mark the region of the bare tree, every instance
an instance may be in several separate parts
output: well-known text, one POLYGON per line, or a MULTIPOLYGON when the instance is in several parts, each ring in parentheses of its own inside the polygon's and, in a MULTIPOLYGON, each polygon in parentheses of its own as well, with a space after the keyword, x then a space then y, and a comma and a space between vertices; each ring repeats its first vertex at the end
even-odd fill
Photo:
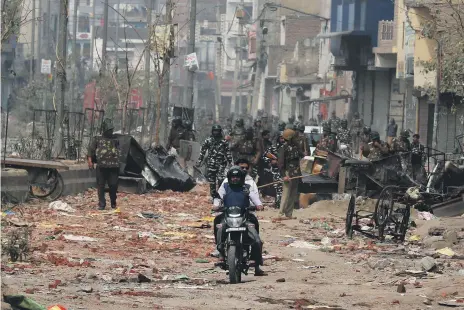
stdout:
POLYGON ((31 22, 31 16, 32 10, 25 6, 25 0, 2 0, 1 15, 1 41, 2 45, 9 42, 11 36, 15 35, 19 35, 20 30, 21 26, 31 22))

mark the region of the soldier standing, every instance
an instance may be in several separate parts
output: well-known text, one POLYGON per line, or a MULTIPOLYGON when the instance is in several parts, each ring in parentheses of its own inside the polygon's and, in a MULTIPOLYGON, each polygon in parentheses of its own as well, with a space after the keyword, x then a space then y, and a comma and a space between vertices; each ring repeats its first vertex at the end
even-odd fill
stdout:
MULTIPOLYGON (((238 118, 235 122, 235 125, 230 134, 231 139, 231 143, 232 145, 236 144, 240 141, 244 139, 245 131, 244 125, 244 121, 242 118, 238 118)), ((232 151, 232 156, 236 159, 238 154, 236 152, 232 151)))
POLYGON ((387 127, 387 142, 391 147, 394 138, 396 138, 397 134, 398 126, 393 118, 392 117, 389 124, 387 127))
POLYGON ((278 165, 284 182, 283 187, 282 199, 280 209, 280 215, 291 218, 295 204, 298 199, 298 186, 301 174, 300 165, 300 161, 303 156, 300 148, 297 144, 295 137, 295 131, 287 128, 283 133, 283 138, 285 139, 285 143, 279 151, 278 158, 278 165))
POLYGON ((197 164, 196 165, 200 167, 206 156, 206 176, 210 185, 210 194, 213 199, 217 193, 217 189, 221 184, 224 178, 224 173, 227 165, 232 163, 232 157, 230 151, 228 142, 223 137, 221 125, 212 125, 211 136, 205 140, 202 146, 197 164))
POLYGON ((419 134, 413 134, 413 141, 411 145, 411 159, 413 179, 417 182, 424 184, 426 181, 426 171, 424 165, 426 160, 425 147, 419 142, 420 138, 419 134))
POLYGON ((170 132, 168 139, 168 144, 167 142, 166 148, 169 153, 170 148, 174 148, 178 154, 178 152, 180 147, 180 139, 181 141, 183 134, 184 136, 184 129, 182 125, 182 119, 178 116, 177 116, 172 120, 172 124, 170 132))
POLYGON ((369 143, 371 140, 371 128, 367 126, 365 127, 364 127, 362 132, 359 138, 360 144, 359 148, 360 160, 362 157, 362 150, 364 149, 368 149, 369 145, 369 143))
POLYGON ((285 129, 291 129, 293 130, 294 128, 295 118, 294 116, 290 116, 288 119, 288 123, 286 124, 285 129))
POLYGON ((388 156, 390 151, 388 145, 384 142, 380 140, 380 136, 378 132, 374 131, 370 134, 372 142, 372 144, 371 145, 363 146, 362 151, 363 155, 369 159, 371 161, 373 161, 378 160, 387 156, 388 156))
POLYGON ((356 153, 359 152, 360 144, 360 138, 364 124, 358 112, 354 112, 353 118, 351 122, 351 132, 353 145, 352 146, 353 149, 356 153))
POLYGON ((348 146, 351 144, 351 133, 349 129, 348 128, 348 122, 346 119, 342 119, 344 120, 341 120, 340 127, 337 134, 337 140, 341 143, 339 144, 344 144, 348 146))
POLYGON ((393 139, 391 144, 390 147, 393 152, 398 154, 400 156, 401 162, 401 167, 403 172, 407 172, 411 173, 411 147, 409 139, 410 134, 408 130, 401 130, 399 139, 395 138, 393 139))
POLYGON ((254 138, 253 128, 250 127, 246 129, 244 137, 242 140, 238 141, 232 145, 231 150, 237 153, 237 158, 244 158, 248 160, 250 164, 251 172, 250 174, 254 180, 257 174, 257 165, 260 157, 262 153, 261 143, 259 138, 254 138))
POLYGON ((275 208, 280 209, 283 187, 282 182, 282 178, 278 164, 278 156, 280 148, 284 145, 285 141, 281 134, 277 139, 275 144, 270 146, 265 152, 263 157, 265 162, 267 163, 271 173, 274 184, 273 185, 276 193, 275 200, 275 208))
POLYGON ((89 147, 87 158, 89 169, 94 169, 94 164, 97 164, 96 172, 98 199, 99 200, 98 207, 99 210, 104 210, 106 206, 105 193, 105 185, 108 183, 111 208, 116 209, 116 204, 117 194, 120 163, 120 148, 119 141, 113 133, 114 127, 112 121, 108 119, 105 119, 102 125, 102 136, 94 137, 89 147))
POLYGON ((328 151, 335 152, 336 146, 335 141, 332 137, 332 135, 330 129, 330 124, 327 122, 323 122, 322 127, 323 131, 323 135, 316 148, 318 150, 327 152, 328 151))
POLYGON ((303 152, 304 156, 308 156, 310 151, 308 140, 305 134, 305 128, 304 124, 300 123, 296 129, 296 139, 297 143, 300 147, 301 151, 303 152))
POLYGON ((336 116, 336 112, 335 110, 331 112, 331 117, 329 120, 330 129, 332 134, 336 134, 338 131, 338 130, 340 127, 341 119, 336 116))

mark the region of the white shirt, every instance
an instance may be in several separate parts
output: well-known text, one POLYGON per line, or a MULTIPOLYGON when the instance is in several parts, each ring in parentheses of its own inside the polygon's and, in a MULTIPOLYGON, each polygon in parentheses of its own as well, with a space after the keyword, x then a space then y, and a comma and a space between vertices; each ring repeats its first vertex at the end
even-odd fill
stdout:
MULTIPOLYGON (((249 194, 250 200, 252 205, 257 206, 261 206, 262 202, 260 201, 258 188, 255 182, 251 176, 247 175, 246 174, 245 183, 246 184, 250 186, 250 196, 249 194)), ((218 190, 218 193, 222 200, 226 192, 224 186, 227 182, 228 184, 228 180, 226 177, 218 190)), ((218 207, 220 205, 220 201, 218 199, 214 199, 214 206, 218 207)))

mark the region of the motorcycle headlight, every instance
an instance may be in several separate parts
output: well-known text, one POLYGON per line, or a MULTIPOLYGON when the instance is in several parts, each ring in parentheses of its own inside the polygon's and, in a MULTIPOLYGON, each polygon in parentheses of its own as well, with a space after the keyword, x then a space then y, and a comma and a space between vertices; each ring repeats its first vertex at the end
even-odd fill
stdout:
POLYGON ((242 217, 239 217, 235 218, 226 218, 226 223, 228 227, 234 228, 239 227, 241 226, 243 222, 243 218, 242 217))

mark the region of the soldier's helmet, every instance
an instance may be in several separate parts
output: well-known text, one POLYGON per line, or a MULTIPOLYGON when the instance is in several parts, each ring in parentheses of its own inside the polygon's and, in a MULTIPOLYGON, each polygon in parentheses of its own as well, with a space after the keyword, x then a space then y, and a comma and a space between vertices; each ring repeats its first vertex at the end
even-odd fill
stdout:
POLYGON ((380 141, 380 134, 376 131, 372 131, 370 135, 372 141, 376 140, 379 141, 380 141))
POLYGON ((191 128, 192 130, 192 121, 190 120, 185 120, 183 124, 185 128, 190 130, 191 128))
POLYGON ((363 133, 367 135, 371 133, 371 128, 369 126, 365 126, 363 129, 363 133))
POLYGON ((405 138, 406 138, 406 139, 410 137, 410 134, 408 130, 402 130, 400 133, 400 137, 405 138))
POLYGON ((101 128, 102 129, 102 133, 104 133, 110 130, 114 130, 114 125, 112 120, 108 118, 107 118, 103 120, 101 128))
POLYGON ((346 119, 342 119, 341 122, 341 127, 346 129, 348 125, 348 121, 346 119))
POLYGON ((295 117, 294 116, 290 116, 288 119, 288 122, 293 124, 295 121, 295 117))
POLYGON ((254 125, 257 126, 259 122, 260 124, 262 121, 260 117, 256 118, 254 121, 254 125))
POLYGON ((280 121, 278 125, 279 132, 280 131, 284 131, 286 126, 286 123, 284 121, 280 121))
POLYGON ((248 138, 253 137, 254 131, 252 127, 247 127, 245 131, 245 136, 248 138))
POLYGON ((331 128, 329 123, 326 121, 325 120, 322 124, 322 127, 323 133, 329 133, 331 132, 331 128))
POLYGON ((304 124, 300 123, 299 123, 297 127, 297 130, 302 133, 306 132, 305 131, 305 127, 304 124))
POLYGON ((237 120, 236 118, 236 126, 241 127, 245 126, 244 125, 244 120, 242 118, 238 118, 237 120))
POLYGON ((359 118, 359 113, 358 112, 354 112, 353 117, 357 119, 359 118))
POLYGON ((216 124, 212 126, 212 136, 217 137, 221 137, 222 135, 222 127, 220 125, 216 124))
POLYGON ((282 136, 284 139, 284 140, 288 141, 292 139, 295 136, 296 132, 294 130, 290 129, 285 129, 282 134, 282 136))

